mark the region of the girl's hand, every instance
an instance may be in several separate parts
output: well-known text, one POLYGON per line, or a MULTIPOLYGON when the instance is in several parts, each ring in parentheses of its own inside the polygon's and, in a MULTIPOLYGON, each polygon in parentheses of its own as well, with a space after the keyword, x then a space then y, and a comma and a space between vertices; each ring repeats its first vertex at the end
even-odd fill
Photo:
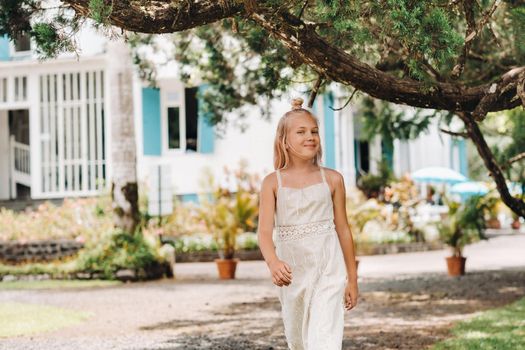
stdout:
POLYGON ((347 282, 345 290, 345 309, 348 311, 352 309, 357 305, 357 301, 358 295, 357 285, 347 282))
POLYGON ((280 287, 287 286, 291 283, 292 279, 292 273, 291 269, 288 264, 280 260, 276 260, 268 265, 272 276, 273 283, 280 287))

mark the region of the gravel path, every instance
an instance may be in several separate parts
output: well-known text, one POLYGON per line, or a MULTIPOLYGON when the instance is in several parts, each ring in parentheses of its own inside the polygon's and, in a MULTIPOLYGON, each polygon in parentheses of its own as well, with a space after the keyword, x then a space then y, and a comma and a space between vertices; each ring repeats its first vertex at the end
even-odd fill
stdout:
MULTIPOLYGON (((286 349, 275 287, 269 282, 269 275, 263 262, 241 262, 237 280, 218 282, 214 265, 209 263, 177 264, 177 279, 91 289, 1 291, 0 302, 10 301, 51 305, 90 312, 92 316, 82 324, 57 331, 30 336, 0 339, 0 349, 53 349, 210 349, 286 349)), ((439 340, 450 336, 448 330, 453 322, 471 317, 480 311, 504 305, 525 296, 525 234, 496 237, 468 247, 467 275, 459 278, 448 277, 444 272, 446 251, 362 257, 360 267, 360 303, 346 316, 344 349, 422 349, 439 340)))

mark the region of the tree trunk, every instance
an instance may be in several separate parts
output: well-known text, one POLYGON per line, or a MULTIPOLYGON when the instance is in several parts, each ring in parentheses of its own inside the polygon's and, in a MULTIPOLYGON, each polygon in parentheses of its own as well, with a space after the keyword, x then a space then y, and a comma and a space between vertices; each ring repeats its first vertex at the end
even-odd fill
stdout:
POLYGON ((502 201, 516 214, 525 218, 525 202, 522 200, 511 195, 507 186, 505 178, 501 169, 488 145, 485 140, 477 123, 473 118, 471 113, 462 113, 458 114, 464 123, 469 136, 475 145, 478 152, 496 185, 497 189, 500 194, 502 201))
POLYGON ((136 169, 136 149, 133 106, 133 67, 130 52, 126 43, 122 41, 108 41, 108 75, 110 91, 110 113, 109 117, 111 121, 111 148, 112 182, 111 191, 113 203, 115 226, 120 228, 129 233, 134 233, 139 221, 137 176, 136 169))

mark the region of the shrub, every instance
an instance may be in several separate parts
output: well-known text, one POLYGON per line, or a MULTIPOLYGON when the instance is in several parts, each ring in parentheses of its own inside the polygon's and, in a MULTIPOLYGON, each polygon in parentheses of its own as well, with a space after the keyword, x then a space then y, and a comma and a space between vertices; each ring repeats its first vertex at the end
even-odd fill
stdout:
POLYGON ((138 276, 145 276, 145 271, 162 262, 162 258, 158 253, 159 246, 151 239, 139 232, 132 234, 118 230, 108 233, 98 241, 90 244, 82 251, 77 259, 77 270, 87 273, 94 274, 101 274, 101 277, 107 279, 114 279, 117 271, 121 269, 130 269, 136 271, 138 276))
POLYGON ((449 207, 449 212, 448 217, 438 224, 438 228, 442 241, 451 247, 454 256, 462 256, 462 251, 465 245, 472 243, 480 239, 485 239, 484 232, 486 225, 484 218, 484 213, 486 209, 486 204, 481 196, 471 196, 466 202, 462 204, 454 202, 447 203, 449 207))

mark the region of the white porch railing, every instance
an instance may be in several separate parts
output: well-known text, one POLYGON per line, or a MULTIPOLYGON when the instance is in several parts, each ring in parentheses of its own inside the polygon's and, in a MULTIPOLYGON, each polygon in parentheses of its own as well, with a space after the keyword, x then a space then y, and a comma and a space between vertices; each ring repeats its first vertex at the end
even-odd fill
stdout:
POLYGON ((13 135, 11 135, 10 140, 10 149, 11 171, 11 178, 12 194, 16 196, 16 183, 19 183, 29 187, 31 186, 30 165, 30 146, 16 141, 13 135))

